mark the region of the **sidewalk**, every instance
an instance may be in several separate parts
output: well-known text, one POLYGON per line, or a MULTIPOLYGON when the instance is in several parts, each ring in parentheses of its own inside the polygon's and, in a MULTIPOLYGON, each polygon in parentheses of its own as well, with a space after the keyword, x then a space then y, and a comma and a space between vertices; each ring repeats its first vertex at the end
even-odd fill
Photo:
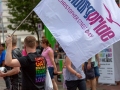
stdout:
POLYGON ((5 88, 5 83, 3 79, 3 78, 0 77, 0 90, 4 90, 5 88))
MULTIPOLYGON (((99 85, 97 88, 97 90, 120 90, 120 85, 116 86, 104 85, 99 85)), ((0 78, 0 90, 4 90, 5 88, 5 83, 3 79, 4 78, 0 78)), ((58 82, 58 84, 59 90, 63 90, 62 85, 63 84, 58 82)), ((88 90, 89 90, 89 89, 88 88, 88 90)))

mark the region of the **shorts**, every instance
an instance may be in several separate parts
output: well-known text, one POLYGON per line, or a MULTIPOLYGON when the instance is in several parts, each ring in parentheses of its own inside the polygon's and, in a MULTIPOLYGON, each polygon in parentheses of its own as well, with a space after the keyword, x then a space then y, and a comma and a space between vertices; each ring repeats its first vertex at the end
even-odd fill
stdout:
POLYGON ((99 77, 100 75, 99 71, 99 67, 97 65, 95 68, 94 66, 94 71, 95 77, 99 77))
POLYGON ((54 74, 53 76, 54 72, 54 68, 52 67, 48 67, 48 70, 51 78, 52 80, 54 78, 54 74))

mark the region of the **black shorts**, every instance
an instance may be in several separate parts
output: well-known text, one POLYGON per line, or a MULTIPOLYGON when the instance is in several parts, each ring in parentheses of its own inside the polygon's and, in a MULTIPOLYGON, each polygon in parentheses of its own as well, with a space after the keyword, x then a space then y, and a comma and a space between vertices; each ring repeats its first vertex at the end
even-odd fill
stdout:
POLYGON ((94 66, 94 62, 91 62, 91 69, 88 70, 87 67, 88 62, 85 62, 84 67, 84 72, 86 76, 86 79, 94 79, 95 77, 94 66))
POLYGON ((87 90, 86 86, 86 82, 84 78, 83 80, 78 80, 66 81, 67 90, 77 90, 77 88, 80 90, 87 90))

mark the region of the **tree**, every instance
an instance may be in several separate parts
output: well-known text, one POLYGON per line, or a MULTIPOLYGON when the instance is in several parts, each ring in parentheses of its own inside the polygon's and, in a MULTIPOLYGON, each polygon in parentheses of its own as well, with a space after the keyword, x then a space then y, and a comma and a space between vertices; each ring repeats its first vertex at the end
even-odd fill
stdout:
MULTIPOLYGON (((12 30, 15 30, 18 25, 20 24, 23 19, 25 19, 25 18, 35 7, 41 0, 8 0, 7 5, 9 9, 9 13, 12 17, 13 18, 8 18, 8 19, 10 23, 10 25, 8 25, 8 28, 12 30)), ((39 42, 39 35, 38 31, 37 24, 41 22, 41 21, 35 13, 36 12, 32 12, 32 13, 25 21, 18 29, 20 31, 24 30, 25 31, 31 32, 31 34, 37 33, 36 34, 39 42)))

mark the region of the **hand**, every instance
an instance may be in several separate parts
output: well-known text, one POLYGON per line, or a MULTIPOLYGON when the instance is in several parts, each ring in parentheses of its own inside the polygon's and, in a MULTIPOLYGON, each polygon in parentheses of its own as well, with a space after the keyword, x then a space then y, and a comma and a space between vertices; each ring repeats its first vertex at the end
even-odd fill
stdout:
POLYGON ((89 63, 88 62, 87 67, 88 70, 91 69, 91 63, 89 63))
POLYGON ((5 77, 6 75, 4 72, 0 71, 0 77, 5 77))
POLYGON ((75 74, 78 78, 82 78, 81 74, 77 73, 75 74))
POLYGON ((100 69, 100 62, 98 62, 98 66, 100 69))
POLYGON ((55 70, 54 68, 54 73, 57 74, 58 73, 56 68, 55 70))
POLYGON ((9 34, 6 38, 6 41, 5 42, 7 47, 9 44, 12 44, 12 38, 9 34))

